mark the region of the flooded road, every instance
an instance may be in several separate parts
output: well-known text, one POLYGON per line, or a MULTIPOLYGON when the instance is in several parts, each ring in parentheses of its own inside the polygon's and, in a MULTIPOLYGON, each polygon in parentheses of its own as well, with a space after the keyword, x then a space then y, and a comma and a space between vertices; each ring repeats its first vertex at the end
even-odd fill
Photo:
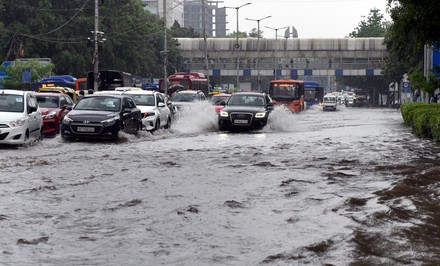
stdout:
POLYGON ((25 148, 1 147, 0 175, 0 265, 281 265, 438 265, 440 260, 440 187, 439 146, 429 140, 421 140, 411 134, 411 129, 403 126, 399 110, 347 108, 341 106, 336 112, 324 112, 319 108, 294 115, 277 108, 271 115, 269 125, 263 131, 244 133, 217 132, 215 114, 208 112, 176 121, 171 130, 125 137, 117 143, 101 142, 65 142, 58 136, 25 148))

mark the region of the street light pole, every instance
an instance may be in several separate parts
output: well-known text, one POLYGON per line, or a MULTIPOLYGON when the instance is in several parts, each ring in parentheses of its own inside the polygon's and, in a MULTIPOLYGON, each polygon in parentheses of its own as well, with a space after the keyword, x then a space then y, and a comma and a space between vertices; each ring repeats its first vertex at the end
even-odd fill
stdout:
POLYGON ((236 57, 236 78, 237 88, 239 88, 239 47, 240 49, 239 42, 239 14, 238 12, 240 8, 251 4, 250 2, 247 3, 237 7, 223 7, 226 8, 236 9, 236 21, 237 19, 236 26, 236 42, 234 46, 235 47, 236 57))
POLYGON ((277 31, 279 30, 287 28, 287 26, 279 28, 274 28, 266 26, 266 28, 270 29, 275 30, 275 47, 274 66, 275 66, 274 71, 274 79, 277 80, 277 72, 276 74, 278 58, 277 56, 278 50, 277 36, 278 38, 277 31))
POLYGON ((258 49, 257 56, 257 78, 258 90, 260 93, 261 87, 261 82, 260 65, 260 61, 259 63, 260 57, 260 21, 271 17, 272 16, 268 16, 258 19, 254 19, 244 18, 247 20, 252 21, 256 21, 257 23, 257 35, 258 33, 257 44, 258 49))

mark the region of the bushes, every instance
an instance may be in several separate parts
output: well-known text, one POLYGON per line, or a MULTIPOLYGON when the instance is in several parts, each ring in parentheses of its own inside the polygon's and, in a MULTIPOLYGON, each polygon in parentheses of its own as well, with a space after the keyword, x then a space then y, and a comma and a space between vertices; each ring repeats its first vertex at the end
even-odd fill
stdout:
POLYGON ((402 117, 406 126, 411 126, 415 135, 424 138, 431 138, 435 140, 440 142, 440 105, 434 104, 412 102, 401 105, 401 111, 402 117))

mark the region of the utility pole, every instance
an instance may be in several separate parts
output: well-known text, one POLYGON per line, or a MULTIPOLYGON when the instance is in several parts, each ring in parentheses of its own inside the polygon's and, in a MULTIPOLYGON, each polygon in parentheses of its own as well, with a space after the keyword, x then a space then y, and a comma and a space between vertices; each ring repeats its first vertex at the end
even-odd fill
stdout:
POLYGON ((163 56, 163 74, 164 76, 163 83, 165 95, 168 96, 168 84, 167 65, 168 57, 167 30, 167 17, 166 4, 166 0, 163 0, 163 19, 164 39, 164 47, 162 52, 161 52, 163 56))
POLYGON ((93 34, 94 44, 94 83, 93 87, 94 91, 98 91, 99 77, 99 47, 98 40, 99 20, 99 5, 98 1, 100 0, 95 0, 95 5, 94 26, 94 30, 93 34))
POLYGON ((208 94, 210 91, 209 70, 209 64, 208 49, 206 33, 206 19, 205 2, 206 1, 202 0, 202 19, 203 29, 204 47, 204 59, 205 65, 204 63, 204 68, 208 83, 208 94))
POLYGON ((258 49, 257 54, 257 78, 258 92, 262 91, 261 90, 261 82, 260 63, 260 21, 271 17, 272 16, 268 16, 258 19, 254 19, 244 18, 247 20, 252 21, 256 21, 257 23, 257 35, 258 33, 257 45, 258 49))
POLYGON ((238 12, 240 8, 251 4, 250 2, 247 3, 237 7, 224 7, 227 8, 231 8, 236 9, 236 21, 237 19, 236 28, 236 42, 234 46, 235 47, 236 57, 236 76, 237 90, 239 87, 239 47, 240 49, 239 40, 239 14, 238 12))
POLYGON ((287 28, 288 26, 283 27, 279 28, 274 28, 266 26, 266 28, 270 29, 275 30, 275 47, 274 66, 275 66, 274 71, 274 79, 277 80, 277 73, 278 57, 278 43, 277 38, 278 36, 277 31, 283 29, 287 28))

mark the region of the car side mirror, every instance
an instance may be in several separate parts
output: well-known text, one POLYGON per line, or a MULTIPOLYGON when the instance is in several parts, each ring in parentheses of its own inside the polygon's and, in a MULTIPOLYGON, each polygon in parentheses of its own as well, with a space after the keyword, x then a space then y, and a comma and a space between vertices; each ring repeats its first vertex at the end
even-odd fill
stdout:
POLYGON ((28 105, 28 109, 27 109, 29 114, 37 111, 39 109, 37 107, 29 106, 28 105))
POLYGON ((131 113, 132 111, 132 109, 128 108, 124 108, 122 111, 123 114, 131 113))
POLYGON ((165 107, 165 104, 163 102, 159 102, 158 105, 158 107, 165 107))

